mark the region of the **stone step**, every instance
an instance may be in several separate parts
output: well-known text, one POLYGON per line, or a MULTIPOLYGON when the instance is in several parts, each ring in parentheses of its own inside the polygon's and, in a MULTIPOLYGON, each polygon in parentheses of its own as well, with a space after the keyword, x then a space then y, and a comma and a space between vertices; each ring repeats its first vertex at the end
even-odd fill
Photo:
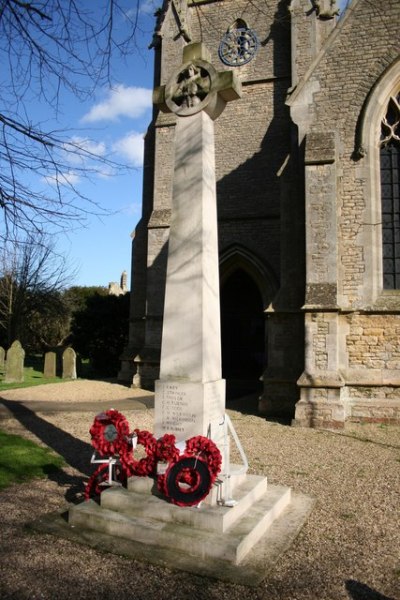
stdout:
MULTIPOLYGON (((152 493, 158 495, 157 486, 153 477, 141 477, 133 476, 128 479, 127 489, 130 491, 140 493, 152 493)), ((236 488, 247 480, 248 474, 244 471, 243 473, 243 465, 230 464, 230 492, 232 497, 236 500, 236 488)), ((211 506, 217 504, 222 488, 217 490, 217 485, 214 485, 208 496, 204 499, 203 503, 211 506)), ((226 483, 224 488, 226 491, 226 483)))
POLYGON ((264 535, 270 527, 290 504, 291 500, 291 489, 283 486, 269 486, 268 491, 260 501, 256 502, 248 513, 234 525, 233 529, 235 535, 240 541, 236 549, 236 560, 235 564, 239 564, 252 548, 264 535))
MULTIPOLYGON (((105 508, 92 501, 86 502, 71 508, 69 512, 69 524, 75 527, 92 530, 113 536, 173 550, 200 558, 214 558, 238 565, 257 541, 264 535, 268 528, 290 503, 290 489, 282 486, 269 486, 266 493, 232 526, 224 534, 177 522, 167 522, 148 516, 129 515, 105 508)), ((153 506, 153 515, 158 516, 158 508, 165 503, 164 499, 153 497, 156 501, 153 506)), ((208 508, 203 512, 206 516, 209 511, 218 509, 208 508)), ((119 489, 106 491, 110 496, 119 489)), ((188 508, 180 508, 182 512, 188 508)))
POLYGON ((247 475, 246 479, 235 489, 234 498, 237 503, 234 507, 218 506, 209 506, 204 503, 199 507, 180 507, 165 501, 159 502, 160 498, 152 494, 149 489, 146 494, 142 491, 138 493, 132 492, 133 486, 129 486, 129 491, 124 488, 111 488, 101 493, 101 506, 106 509, 116 511, 126 515, 146 518, 150 517, 165 522, 172 522, 184 524, 206 530, 222 533, 226 531, 251 508, 251 506, 267 492, 267 478, 262 476, 247 475))

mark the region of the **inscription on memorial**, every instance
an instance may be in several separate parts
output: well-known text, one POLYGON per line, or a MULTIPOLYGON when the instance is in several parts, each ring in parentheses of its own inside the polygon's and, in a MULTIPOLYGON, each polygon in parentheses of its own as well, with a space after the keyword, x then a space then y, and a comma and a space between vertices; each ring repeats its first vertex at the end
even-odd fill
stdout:
POLYGON ((165 384, 163 388, 161 400, 161 426, 164 431, 184 432, 187 426, 196 423, 196 415, 191 404, 189 395, 186 391, 181 389, 179 385, 169 384, 165 384))

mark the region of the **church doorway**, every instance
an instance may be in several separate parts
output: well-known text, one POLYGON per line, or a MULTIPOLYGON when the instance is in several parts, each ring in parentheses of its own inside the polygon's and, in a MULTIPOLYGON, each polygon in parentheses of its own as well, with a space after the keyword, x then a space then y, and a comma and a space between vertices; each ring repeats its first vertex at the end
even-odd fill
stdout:
POLYGON ((238 268, 230 274, 223 284, 221 290, 221 331, 222 353, 222 376, 226 379, 228 400, 257 391, 262 388, 260 380, 266 361, 265 351, 266 345, 262 296, 253 278, 242 269, 238 268))

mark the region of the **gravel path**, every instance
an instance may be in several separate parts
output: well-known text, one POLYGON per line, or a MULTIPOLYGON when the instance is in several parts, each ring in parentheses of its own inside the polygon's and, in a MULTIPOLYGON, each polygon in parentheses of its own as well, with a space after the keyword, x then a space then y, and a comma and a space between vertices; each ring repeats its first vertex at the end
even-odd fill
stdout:
POLYGON ((27 388, 19 388, 10 390, 6 392, 0 392, 0 396, 8 400, 24 402, 41 402, 45 405, 50 403, 67 401, 72 404, 74 403, 123 400, 130 399, 136 399, 139 397, 153 397, 153 394, 144 390, 133 389, 116 383, 101 381, 85 380, 80 379, 63 383, 58 383, 34 386, 27 388))
POLYGON ((342 433, 293 428, 268 421, 260 417, 233 410, 228 411, 249 458, 251 472, 268 475, 270 483, 282 484, 317 498, 317 503, 308 521, 293 544, 257 588, 245 588, 158 567, 99 552, 47 534, 32 533, 23 526, 42 514, 64 509, 67 503, 81 501, 85 481, 92 468, 89 463, 91 452, 88 430, 99 407, 105 401, 111 405, 130 399, 135 410, 123 410, 133 428, 152 429, 153 409, 149 409, 151 394, 110 383, 87 381, 78 381, 3 392, 7 410, 0 411, 0 429, 27 437, 52 448, 66 458, 68 466, 51 478, 13 486, 0 493, 1 522, 0 537, 0 599, 93 599, 224 600, 400 600, 400 426, 350 425, 342 433), (61 412, 52 410, 55 401, 60 402, 61 412), (91 402, 82 411, 82 401, 91 402), (30 402, 36 402, 34 411, 29 407, 30 402))

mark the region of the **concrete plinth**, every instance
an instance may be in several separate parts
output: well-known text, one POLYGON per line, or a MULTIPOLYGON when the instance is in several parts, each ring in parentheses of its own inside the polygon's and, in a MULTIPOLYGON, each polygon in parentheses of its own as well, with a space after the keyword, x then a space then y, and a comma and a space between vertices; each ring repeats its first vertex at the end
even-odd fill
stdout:
POLYGON ((312 504, 312 500, 304 496, 293 496, 288 487, 267 485, 266 477, 249 475, 237 487, 234 494, 236 505, 232 507, 202 505, 198 507, 179 507, 169 503, 149 490, 148 480, 142 480, 142 484, 129 486, 136 490, 120 488, 110 488, 102 493, 100 506, 92 500, 71 508, 69 512, 69 527, 73 527, 86 541, 98 535, 107 542, 106 548, 130 548, 129 555, 173 568, 178 568, 219 578, 254 585, 265 577, 265 566, 259 562, 260 551, 265 553, 267 541, 275 548, 274 559, 289 545, 309 514, 312 504), (257 554, 259 560, 256 571, 249 580, 247 573, 257 554))

